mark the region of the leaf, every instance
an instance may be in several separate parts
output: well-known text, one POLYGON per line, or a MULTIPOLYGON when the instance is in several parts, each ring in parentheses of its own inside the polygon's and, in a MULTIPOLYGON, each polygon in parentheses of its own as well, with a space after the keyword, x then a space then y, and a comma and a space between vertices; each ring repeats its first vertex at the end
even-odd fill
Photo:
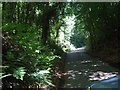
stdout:
POLYGON ((0 66, 0 68, 6 68, 10 66, 8 66, 0 66))
POLYGON ((26 69, 25 71, 24 67, 20 67, 16 69, 15 68, 13 75, 16 79, 20 79, 23 80, 23 78, 26 72, 25 73, 26 69))
POLYGON ((13 75, 11 74, 3 75, 1 75, 5 73, 0 73, 0 79, 7 77, 13 75))
POLYGON ((37 73, 39 74, 46 74, 51 73, 47 70, 39 70, 41 71, 37 73))

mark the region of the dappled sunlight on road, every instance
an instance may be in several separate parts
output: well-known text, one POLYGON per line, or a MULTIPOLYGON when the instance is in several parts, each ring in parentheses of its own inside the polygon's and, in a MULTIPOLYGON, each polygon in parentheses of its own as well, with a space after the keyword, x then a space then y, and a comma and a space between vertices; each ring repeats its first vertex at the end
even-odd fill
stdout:
POLYGON ((102 60, 101 62, 99 58, 92 58, 84 52, 79 52, 79 50, 76 52, 77 51, 70 53, 67 54, 67 59, 65 69, 65 73, 63 73, 65 79, 65 83, 64 88, 84 88, 93 82, 96 81, 107 79, 114 76, 118 75, 118 74, 120 71, 120 70, 116 69, 117 68, 112 67, 106 63, 103 63, 102 60))
POLYGON ((108 73, 100 71, 96 71, 98 72, 93 73, 93 75, 88 76, 91 78, 88 80, 102 80, 107 79, 111 77, 117 76, 118 72, 112 72, 108 73))

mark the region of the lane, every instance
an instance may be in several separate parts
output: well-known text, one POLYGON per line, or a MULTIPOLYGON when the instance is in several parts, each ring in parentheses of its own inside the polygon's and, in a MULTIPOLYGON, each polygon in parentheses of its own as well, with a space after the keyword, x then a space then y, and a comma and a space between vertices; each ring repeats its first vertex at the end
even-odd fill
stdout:
POLYGON ((65 71, 64 75, 65 83, 63 88, 84 88, 93 82, 106 79, 114 76, 118 75, 118 74, 120 71, 120 70, 117 70, 119 69, 113 67, 106 63, 104 63, 98 58, 94 58, 90 57, 87 53, 86 55, 84 48, 80 48, 78 49, 73 51, 67 54, 67 58, 66 62, 65 71))

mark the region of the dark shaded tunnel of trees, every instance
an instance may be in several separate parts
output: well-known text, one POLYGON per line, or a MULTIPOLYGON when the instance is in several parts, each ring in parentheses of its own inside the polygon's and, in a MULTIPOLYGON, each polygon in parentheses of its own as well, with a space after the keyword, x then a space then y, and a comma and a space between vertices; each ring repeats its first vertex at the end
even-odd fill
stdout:
MULTIPOLYGON (((13 87, 20 87, 25 88, 34 87, 37 85, 40 87, 44 87, 47 85, 55 88, 55 80, 53 80, 53 77, 59 77, 59 75, 56 75, 58 62, 61 66, 62 58, 62 54, 66 52, 63 49, 64 46, 59 40, 61 29, 61 27, 66 27, 66 23, 64 19, 67 16, 72 17, 74 14, 75 18, 75 22, 72 35, 69 41, 77 48, 81 47, 86 45, 87 52, 93 54, 91 55, 100 56, 106 58, 112 63, 120 63, 118 55, 120 56, 118 52, 120 51, 119 42, 118 40, 119 36, 118 32, 120 28, 120 24, 118 23, 120 19, 120 3, 113 2, 105 3, 92 3, 76 2, 72 3, 52 2, 44 2, 40 3, 36 2, 1 2, 2 14, 2 37, 1 35, 2 41, 2 67, 1 65, 2 70, 0 78, 2 79, 3 83, 3 88, 6 87, 8 88, 13 87)), ((63 32, 67 32, 66 29, 63 29, 63 32)))

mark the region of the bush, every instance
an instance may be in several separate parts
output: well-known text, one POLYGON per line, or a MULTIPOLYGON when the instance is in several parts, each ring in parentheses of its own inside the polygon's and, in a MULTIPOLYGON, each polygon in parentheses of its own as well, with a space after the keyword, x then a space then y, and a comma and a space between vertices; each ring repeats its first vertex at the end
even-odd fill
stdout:
POLYGON ((10 88, 12 83, 12 87, 24 87, 25 84, 27 86, 35 84, 46 85, 55 86, 52 84, 51 75, 52 75, 51 70, 53 66, 54 62, 56 62, 60 59, 59 56, 55 55, 52 49, 51 50, 49 46, 45 46, 37 39, 41 37, 40 36, 38 32, 39 32, 35 26, 29 26, 24 24, 9 23, 11 24, 5 24, 7 25, 3 26, 3 54, 3 66, 8 66, 2 71, 4 72, 1 76, 0 78, 3 78, 3 88, 7 86, 9 88, 10 88), (48 72, 50 73, 45 73, 48 72))

